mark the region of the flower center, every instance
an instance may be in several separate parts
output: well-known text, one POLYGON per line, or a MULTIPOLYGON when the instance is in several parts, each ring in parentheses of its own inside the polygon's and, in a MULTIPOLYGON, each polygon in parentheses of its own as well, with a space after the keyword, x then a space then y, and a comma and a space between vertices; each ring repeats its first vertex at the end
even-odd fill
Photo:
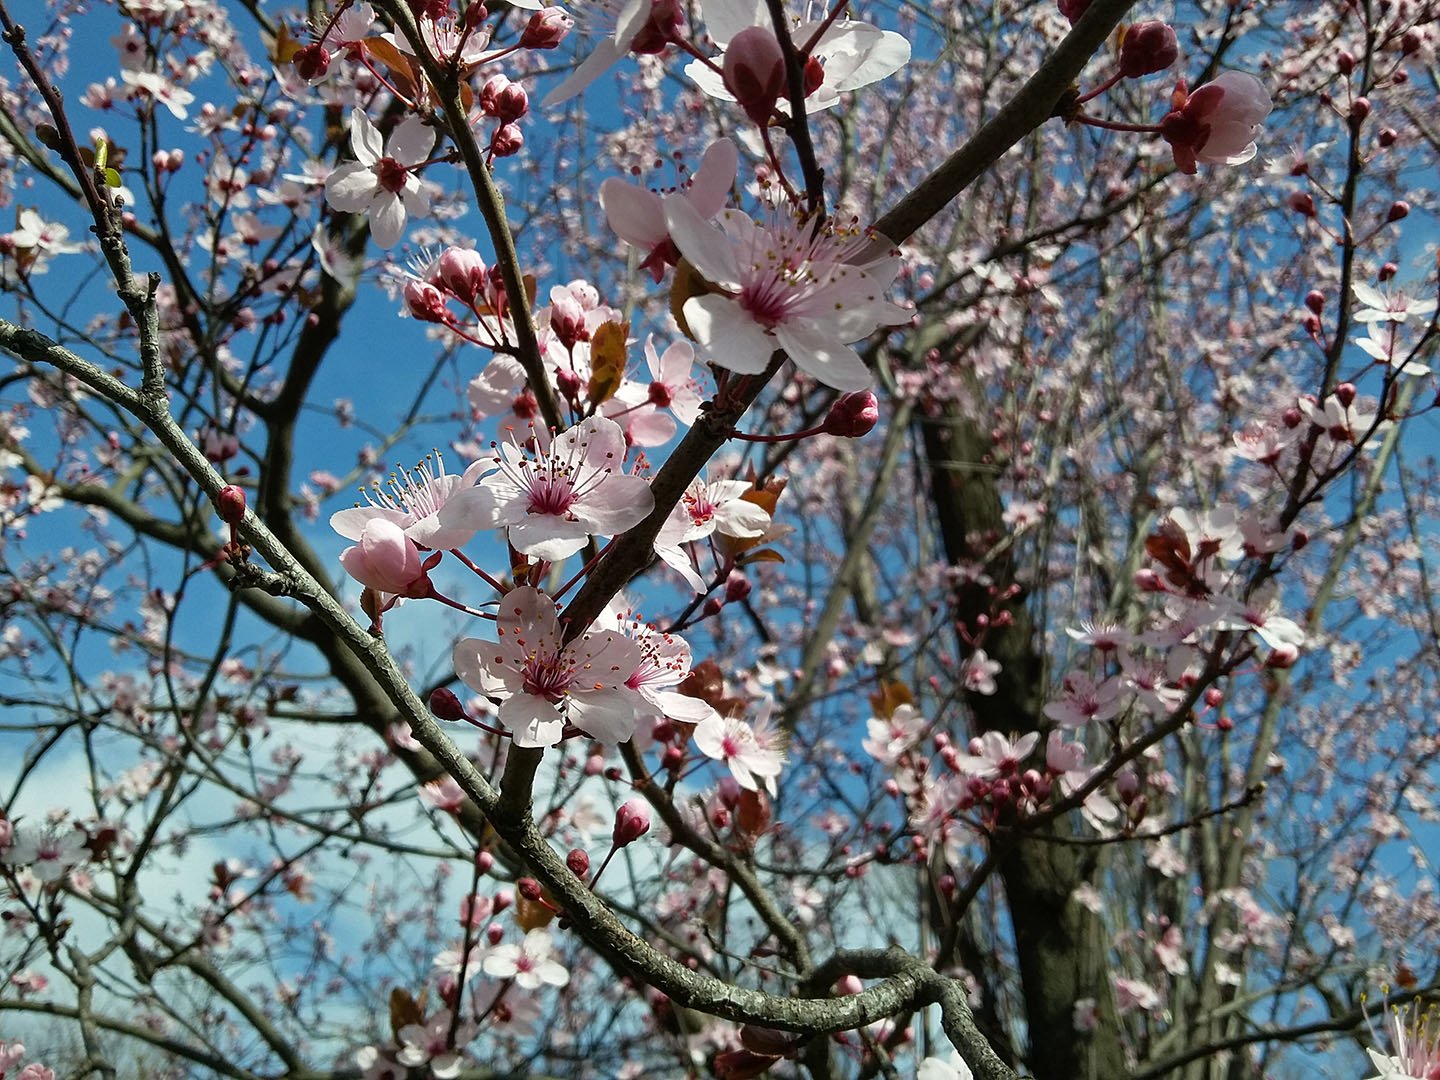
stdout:
POLYGON ((375 165, 374 170, 379 184, 387 191, 393 194, 397 194, 405 188, 408 177, 408 172, 407 168, 391 157, 386 156, 381 158, 375 165))
POLYGON ((538 471, 529 488, 530 499, 527 512, 534 514, 564 516, 577 499, 570 476, 566 473, 556 474, 546 471, 538 471))
POLYGON ((527 659, 522 673, 524 693, 543 698, 553 704, 563 700, 573 679, 573 671, 559 654, 542 655, 532 654, 527 659))

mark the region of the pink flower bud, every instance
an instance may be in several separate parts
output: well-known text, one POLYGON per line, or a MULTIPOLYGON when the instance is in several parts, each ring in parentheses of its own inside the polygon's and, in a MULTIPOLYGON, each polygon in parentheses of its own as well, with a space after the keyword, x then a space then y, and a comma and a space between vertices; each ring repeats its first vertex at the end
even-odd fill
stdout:
POLYGON ((435 286, 427 282, 411 279, 406 282, 403 293, 407 309, 413 317, 422 322, 443 323, 447 321, 448 315, 445 297, 435 286))
POLYGON ((1378 143, 1383 148, 1390 148, 1397 142, 1399 137, 1397 132, 1392 128, 1382 128, 1378 135, 1378 143))
POLYGON ((342 552, 340 559, 343 569, 359 582, 377 591, 411 597, 419 597, 429 594, 430 584, 417 547, 398 525, 386 519, 377 518, 368 522, 363 529, 358 543, 342 552))
POLYGON ((578 373, 568 368, 560 368, 556 373, 556 384, 562 396, 573 402, 579 400, 584 385, 578 373))
POLYGON ((752 589, 751 583, 747 577, 738 571, 732 571, 727 577, 724 588, 725 594, 725 603, 731 603, 738 602, 748 597, 752 589))
POLYGON ((733 37, 724 54, 724 84, 753 122, 762 126, 767 124, 774 113, 776 104, 785 90, 786 76, 783 55, 773 32, 761 26, 750 26, 733 37))
POLYGON ((488 850, 482 849, 476 853, 474 861, 476 868, 480 874, 487 874, 494 865, 494 855, 488 850))
POLYGON ((442 720, 454 722, 467 719, 467 715, 458 697, 449 688, 439 687, 432 691, 429 697, 428 706, 433 715, 442 720))
POLYGON ((586 776, 598 776, 602 774, 604 770, 604 761, 602 755, 598 754, 592 754, 587 756, 583 771, 586 776))
POLYGON ((730 776, 725 776, 718 785, 718 796, 722 804, 732 810, 738 807, 741 791, 739 784, 730 776))
POLYGON ((583 879, 588 875, 590 867, 590 859, 586 852, 577 848, 570 851, 567 856, 566 861, 567 866, 575 876, 583 879))
POLYGON ((1089 8, 1091 0, 1057 0, 1059 13, 1069 21, 1072 26, 1080 19, 1089 8))
POLYGON ((1398 200, 1393 203, 1388 212, 1386 222, 1391 223, 1398 221, 1406 217, 1410 212, 1410 204, 1403 200, 1398 200))
POLYGON ((836 994, 841 995, 853 995, 861 993, 865 987, 859 977, 851 973, 840 978, 835 984, 836 994))
POLYGON ((627 801, 618 809, 612 837, 614 845, 618 847, 626 846, 648 833, 651 825, 650 810, 648 803, 642 798, 636 797, 627 801))
POLYGON ((1287 197, 1287 203, 1291 210, 1304 217, 1311 218, 1316 217, 1316 208, 1312 196, 1306 192, 1294 192, 1287 197))
POLYGON ((1368 118, 1372 110, 1371 102, 1365 97, 1358 97, 1352 102, 1349 117, 1352 126, 1359 126, 1368 118))
POLYGON ((1163 22, 1151 20, 1134 24, 1127 29, 1122 42, 1119 64, 1121 72, 1126 78, 1138 78, 1162 71, 1171 66, 1179 57, 1178 41, 1174 30, 1163 22))
POLYGON ((574 297, 564 290, 557 290, 552 296, 550 319, 550 327, 567 349, 572 349, 578 342, 590 340, 591 335, 586 326, 585 311, 574 297))
POLYGON ((463 303, 470 305, 484 292, 487 278, 487 267, 482 257, 472 249, 453 247, 445 250, 439 258, 432 281, 449 291, 463 303))
POLYGON ((1347 382, 1336 385, 1334 391, 1334 395, 1336 399, 1343 407, 1348 408, 1352 405, 1357 395, 1357 389, 1354 384, 1347 382))
POLYGON ((702 617, 713 617, 719 614, 723 606, 723 601, 715 597, 711 597, 707 599, 702 607, 702 617))
POLYGON ((1299 653, 1297 646, 1289 644, 1273 647, 1265 661, 1265 667, 1272 669, 1284 669, 1292 667, 1298 661, 1299 653))
POLYGON ((1336 67, 1340 74, 1346 76, 1352 73, 1356 64, 1356 59, 1354 55, 1347 50, 1341 50, 1336 56, 1336 67))
POLYGON ((247 498, 244 490, 236 485, 226 485, 219 493, 216 500, 217 511, 222 521, 231 526, 238 526, 243 520, 247 506, 247 498))
POLYGON ((496 74, 486 81, 480 92, 478 100, 482 110, 488 115, 499 119, 503 122, 514 122, 528 113, 528 96, 522 86, 514 83, 504 74, 496 74))
POLYGON ((1117 793, 1122 801, 1128 804, 1134 801, 1140 790, 1140 780, 1134 771, 1127 768, 1118 774, 1115 781, 1117 793))
POLYGON ((517 890, 522 897, 531 903, 541 901, 543 894, 543 890, 538 880, 531 877, 522 877, 517 882, 517 890))
POLYGON ((1288 429, 1293 429, 1299 426, 1303 419, 1303 415, 1298 408, 1292 407, 1285 410, 1281 417, 1283 425, 1288 429))
POLYGON ((846 438, 861 438, 878 424, 879 415, 877 399, 871 390, 863 390, 842 395, 833 404, 821 428, 825 433, 846 438))
MULTIPOLYGON (((496 922, 487 927, 486 936, 490 946, 498 945, 503 938, 504 934, 504 928, 502 924, 496 922)), ((501 909, 501 905, 497 896, 496 908, 497 914, 501 909)), ((506 897, 509 902, 509 894, 507 892, 506 897)), ((505 906, 509 906, 508 901, 505 906)))
POLYGON ((518 124, 512 123, 505 123, 493 135, 490 142, 490 149, 496 157, 503 157, 512 156, 520 151, 524 143, 524 136, 518 124))
POLYGON ((647 20, 630 41, 629 53, 640 55, 657 55, 663 53, 671 43, 681 41, 684 16, 679 0, 651 0, 651 9, 647 20))
POLYGON ((532 15, 521 37, 520 47, 532 49, 552 49, 557 47, 573 26, 573 19, 560 7, 546 7, 532 15))
POLYGON ((1197 163, 1222 164, 1239 164, 1249 160, 1255 153, 1254 135, 1272 107, 1271 99, 1263 84, 1253 75, 1237 71, 1224 71, 1213 81, 1186 95, 1182 81, 1172 95, 1173 110, 1163 118, 1160 125, 1162 137, 1170 144, 1177 167, 1185 173, 1195 174, 1197 163))
POLYGON ((1312 290, 1307 293, 1304 301, 1307 308, 1317 316, 1323 312, 1325 304, 1325 295, 1318 290, 1312 290))
POLYGON ((1398 272, 1398 267, 1396 263, 1392 262, 1387 262, 1378 270, 1377 278, 1381 283, 1391 280, 1398 272))

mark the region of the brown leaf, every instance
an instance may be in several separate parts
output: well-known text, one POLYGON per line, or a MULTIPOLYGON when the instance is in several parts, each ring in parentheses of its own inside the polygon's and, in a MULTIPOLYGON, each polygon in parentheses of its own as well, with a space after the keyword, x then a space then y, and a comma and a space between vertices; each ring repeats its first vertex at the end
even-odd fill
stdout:
POLYGON ((424 994, 417 1000, 405 989, 397 987, 391 990, 389 1002, 390 1023, 393 1037, 399 1043, 399 1030, 411 1024, 423 1024, 424 1020, 423 1004, 424 994))
POLYGON ((626 364, 626 342, 629 330, 628 322, 605 322, 595 329, 591 339, 591 359, 592 371, 587 390, 588 398, 592 405, 597 406, 608 400, 614 395, 622 381, 626 364))
POLYGON ((900 705, 913 705, 914 698, 907 685, 902 682, 882 681, 880 689, 870 694, 869 698, 876 716, 889 718, 900 705))

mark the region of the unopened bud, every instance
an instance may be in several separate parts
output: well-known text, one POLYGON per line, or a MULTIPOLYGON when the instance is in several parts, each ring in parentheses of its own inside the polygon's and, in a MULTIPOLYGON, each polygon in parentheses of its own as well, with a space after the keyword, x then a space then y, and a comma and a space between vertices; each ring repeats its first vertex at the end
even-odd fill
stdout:
POLYGON ((552 49, 558 46, 573 26, 573 19, 560 7, 546 7, 532 15, 521 37, 520 47, 532 49, 552 49))
POLYGON ((406 282, 403 293, 406 306, 413 317, 422 322, 445 323, 448 319, 445 297, 435 286, 425 282, 411 279, 406 282))
POLYGON ((1273 647, 1265 661, 1265 667, 1273 669, 1286 669, 1292 667, 1298 660, 1299 652, 1296 646, 1289 644, 1273 647))
POLYGON ((1388 212, 1386 220, 1388 224, 1401 220, 1410 214, 1410 204, 1403 200, 1398 200, 1393 203, 1388 212))
POLYGON ((1358 127, 1367 119, 1373 109, 1367 97, 1357 97, 1352 103, 1349 116, 1351 124, 1358 127))
POLYGON ((1378 143, 1383 148, 1391 148, 1398 140, 1398 133, 1392 128, 1382 128, 1378 135, 1378 143))
POLYGON ((1287 203, 1291 210, 1307 218, 1312 218, 1316 216, 1316 208, 1312 196, 1307 192, 1295 192, 1288 196, 1287 203))
POLYGON ((1334 395, 1337 400, 1343 407, 1348 408, 1352 405, 1357 395, 1357 389, 1354 384, 1346 382, 1337 385, 1334 391, 1334 395))
POLYGON ((588 875, 590 867, 590 859, 586 852, 577 848, 570 851, 567 856, 566 861, 567 866, 575 876, 583 879, 588 875))
POLYGON ((453 247, 445 250, 438 259, 432 280, 449 291, 465 304, 473 304, 477 296, 483 293, 487 278, 487 267, 482 257, 472 249, 453 247))
POLYGON ((519 152, 524 143, 523 133, 517 123, 506 123, 499 128, 491 138, 490 149, 496 157, 504 157, 511 156, 519 152))
POLYGON ((1390 280, 1395 277, 1398 272, 1398 267, 1396 263, 1392 262, 1385 262, 1377 273, 1377 279, 1382 283, 1390 280))
POLYGON ((537 902, 543 897, 543 890, 538 880, 531 877, 522 877, 517 882, 517 889, 521 897, 530 902, 537 902))
POLYGON ((732 571, 727 577, 724 589, 726 603, 733 603, 741 601, 748 597, 752 588, 751 583, 747 577, 738 571, 732 571))
POLYGON ((1122 74, 1128 78, 1138 78, 1162 71, 1171 66, 1179 56, 1178 41, 1174 30, 1164 23, 1154 19, 1134 24, 1126 30, 1121 47, 1119 66, 1122 74))
POLYGON ((726 89, 734 96, 752 122, 762 126, 768 123, 785 88, 785 66, 782 52, 773 32, 763 26, 750 26, 734 36, 724 52, 723 76, 726 89))
POLYGON ((822 426, 824 433, 846 438, 861 438, 874 428, 879 420, 878 403, 874 393, 868 390, 843 394, 832 406, 822 426))
POLYGON ((1341 50, 1336 57, 1336 66, 1340 74, 1347 76, 1353 71, 1356 63, 1356 59, 1354 55, 1347 50, 1341 50))
POLYGON ((1282 414, 1282 422, 1287 429, 1293 429, 1299 426, 1304 417, 1301 411, 1297 407, 1292 407, 1285 410, 1282 414))
POLYGON ((712 617, 719 614, 723 606, 723 601, 715 597, 710 597, 705 602, 702 608, 702 613, 703 617, 712 617))
POLYGON ((487 874, 494 864, 494 856, 490 851, 482 849, 476 854, 474 861, 477 871, 481 874, 487 874))
POLYGON ((1217 707, 1224 701, 1224 694, 1222 690, 1217 687, 1209 687, 1204 693, 1203 698, 1206 705, 1211 708, 1217 707))
POLYGON ((1304 302, 1306 307, 1312 312, 1317 315, 1322 314, 1325 304, 1325 295, 1318 290, 1312 290, 1307 293, 1304 302))
POLYGON ((1079 20, 1090 6, 1091 0, 1057 0, 1059 13, 1073 25, 1079 20))
POLYGON ((429 697, 428 705, 433 715, 442 720, 454 722, 467 719, 466 711, 455 693, 447 688, 441 687, 432 691, 429 697))
POLYGON ((216 500, 217 511, 222 521, 231 526, 238 526, 243 520, 247 506, 247 498, 244 490, 236 485, 226 485, 219 493, 216 500))
POLYGON ((646 834, 651 827, 650 808, 644 799, 636 797, 629 800, 618 809, 612 836, 615 847, 623 847, 633 842, 646 834))
POLYGON ((803 71, 803 91, 807 98, 814 93, 823 85, 825 72, 824 64, 816 57, 810 56, 805 59, 803 71))

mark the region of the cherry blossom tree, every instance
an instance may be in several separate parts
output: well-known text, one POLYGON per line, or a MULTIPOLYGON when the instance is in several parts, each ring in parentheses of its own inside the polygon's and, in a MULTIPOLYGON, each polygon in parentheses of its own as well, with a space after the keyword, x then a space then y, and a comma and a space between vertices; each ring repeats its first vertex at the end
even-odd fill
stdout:
POLYGON ((862 1077, 1201 1080, 1313 1076, 1433 1077, 1438 1051, 1437 736, 1436 242, 1440 6, 1430 0, 1013 0, 827 5, 769 0, 578 0, 568 5, 401 0, 283 5, 2 0, 0 346, 0 611, 0 1077, 862 1077))

